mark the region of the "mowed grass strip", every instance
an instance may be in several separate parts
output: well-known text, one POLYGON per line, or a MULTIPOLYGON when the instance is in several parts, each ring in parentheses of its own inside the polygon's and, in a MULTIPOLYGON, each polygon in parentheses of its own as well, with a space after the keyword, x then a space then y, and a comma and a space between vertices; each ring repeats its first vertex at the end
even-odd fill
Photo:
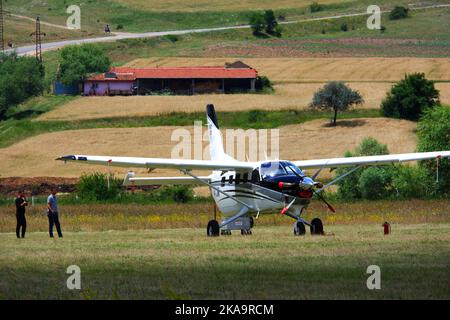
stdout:
MULTIPOLYGON (((187 126, 157 126, 153 127, 70 130, 48 133, 29 138, 5 148, 0 152, 0 164, 3 176, 24 176, 29 177, 42 176, 65 177, 77 177, 83 172, 108 169, 104 167, 72 163, 66 164, 55 160, 56 157, 69 154, 105 155, 165 158, 194 158, 193 140, 185 140, 193 137, 193 121, 187 126), (186 148, 176 151, 175 147, 182 142, 186 143, 186 148)), ((248 139, 245 144, 246 154, 236 152, 236 139, 232 140, 232 132, 224 133, 225 146, 228 153, 242 161, 246 161, 246 155, 253 161, 264 159, 264 150, 268 157, 295 160, 340 157, 348 150, 353 150, 365 137, 372 136, 387 145, 392 153, 403 153, 412 152, 416 149, 415 123, 410 121, 384 118, 361 118, 357 119, 340 119, 337 127, 329 127, 329 119, 320 119, 299 124, 279 126, 279 157, 274 153, 277 143, 271 143, 277 132, 257 131, 253 133, 261 139, 267 136, 267 145, 259 149, 258 154, 250 153, 248 139)), ((208 140, 204 129, 205 138, 202 144, 204 160, 209 158, 208 140)), ((157 170, 154 175, 178 175, 176 170, 157 170)), ((111 168, 112 171, 121 176, 127 172, 129 168, 111 168)), ((222 128, 226 128, 227 117, 218 116, 222 128)), ((265 113, 256 113, 255 118, 262 117, 257 121, 264 121, 265 113)), ((136 169, 137 174, 146 174, 146 170, 136 169)), ((200 119, 204 123, 205 116, 202 112, 200 119)), ((272 113, 268 113, 269 120, 272 113)), ((291 116, 295 118, 294 111, 291 116)))
POLYGON ((450 295, 450 275, 448 271, 450 258, 450 223, 437 224, 394 225, 394 233, 384 237, 380 224, 328 226, 329 236, 319 237, 294 237, 290 225, 258 227, 252 236, 243 237, 239 233, 228 237, 207 238, 204 229, 173 229, 138 231, 66 232, 63 239, 49 239, 46 233, 28 233, 27 238, 18 240, 13 233, 0 234, 2 249, 0 253, 0 295, 3 299, 311 299, 315 298, 348 299, 448 299, 450 295), (382 290, 367 290, 367 266, 376 264, 381 268, 382 290), (75 264, 81 268, 81 290, 67 290, 67 267, 75 264))
MULTIPOLYGON (((117 230, 133 230, 183 228, 206 228, 207 223, 213 216, 213 201, 181 204, 168 203, 142 204, 138 203, 120 204, 104 204, 100 203, 84 204, 64 204, 64 196, 60 196, 60 210, 63 229, 67 231, 78 232, 83 232, 117 230)), ((325 205, 318 200, 314 200, 304 216, 308 221, 318 216, 322 219, 327 229, 327 225, 353 225, 358 224, 377 225, 381 226, 384 221, 388 221, 394 224, 450 223, 450 202, 446 200, 416 200, 389 200, 349 202, 331 201, 338 212, 332 215, 325 205)), ((48 230, 48 222, 45 205, 38 204, 27 208, 28 231, 34 231, 44 232, 48 230)), ((0 232, 11 233, 15 230, 15 223, 13 199, 11 199, 10 204, 0 206, 0 232)), ((262 214, 255 223, 257 227, 262 226, 289 226, 293 223, 292 219, 276 214, 262 214)), ((393 229, 395 233, 396 225, 393 229)))

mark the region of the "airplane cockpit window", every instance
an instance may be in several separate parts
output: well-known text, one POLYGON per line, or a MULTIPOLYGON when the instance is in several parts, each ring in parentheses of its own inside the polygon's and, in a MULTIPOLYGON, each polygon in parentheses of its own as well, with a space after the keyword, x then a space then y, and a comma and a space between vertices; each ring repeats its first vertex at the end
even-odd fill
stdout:
POLYGON ((283 166, 281 162, 275 162, 277 161, 273 162, 268 162, 261 164, 261 175, 264 180, 267 177, 273 177, 280 176, 288 174, 287 173, 283 166))
POLYGON ((292 174, 294 171, 297 175, 301 176, 304 176, 304 174, 301 169, 292 163, 290 162, 285 162, 284 165, 285 168, 289 174, 292 174))

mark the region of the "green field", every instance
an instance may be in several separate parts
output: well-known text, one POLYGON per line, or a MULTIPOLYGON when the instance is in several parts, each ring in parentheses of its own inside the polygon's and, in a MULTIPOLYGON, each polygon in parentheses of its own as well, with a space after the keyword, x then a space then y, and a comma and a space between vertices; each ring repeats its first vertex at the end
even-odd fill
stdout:
POLYGON ((234 235, 212 239, 207 238, 203 229, 176 229, 133 231, 80 232, 65 232, 65 238, 51 240, 42 232, 32 233, 25 239, 19 240, 11 233, 0 234, 2 245, 0 256, 0 297, 4 299, 249 299, 310 299, 314 298, 349 299, 450 299, 450 224, 437 224, 393 225, 394 233, 383 237, 381 225, 369 225, 330 226, 325 229, 331 235, 322 237, 294 237, 290 226, 268 226, 255 229, 253 236, 234 235), (66 288, 66 267, 77 264, 81 269, 81 291, 71 291, 66 288), (366 286, 366 268, 370 265, 378 265, 381 269, 381 290, 368 290, 366 286))
POLYGON ((293 237, 292 220, 278 215, 262 215, 257 221, 252 236, 242 236, 237 232, 230 236, 208 239, 205 234, 205 226, 212 214, 212 204, 207 202, 187 204, 93 204, 77 205, 61 204, 61 222, 64 234, 64 239, 49 239, 46 232, 47 224, 44 205, 30 207, 28 213, 28 232, 25 239, 17 239, 13 233, 15 221, 12 206, 0 205, 0 298, 5 299, 282 299, 342 298, 385 299, 450 299, 450 202, 446 200, 411 200, 407 201, 335 202, 338 213, 332 216, 321 203, 314 201, 305 218, 321 217, 324 221, 326 236, 293 237), (81 269, 82 290, 69 291, 66 287, 66 267, 77 264, 81 269), (370 291, 366 287, 366 267, 377 264, 381 269, 381 290, 370 291), (392 234, 384 237, 381 223, 387 219, 392 225, 392 234))

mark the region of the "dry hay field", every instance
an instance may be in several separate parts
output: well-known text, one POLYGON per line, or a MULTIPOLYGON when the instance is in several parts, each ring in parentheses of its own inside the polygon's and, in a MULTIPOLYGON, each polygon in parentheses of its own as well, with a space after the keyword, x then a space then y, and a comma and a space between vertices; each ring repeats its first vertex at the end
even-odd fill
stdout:
MULTIPOLYGON (((203 111, 206 103, 214 103, 219 111, 239 111, 253 109, 277 110, 286 109, 305 109, 310 102, 315 91, 330 80, 340 80, 348 82, 353 89, 359 90, 365 99, 365 104, 361 107, 371 109, 379 107, 381 101, 394 82, 402 78, 405 73, 424 72, 429 79, 440 81, 449 81, 435 84, 441 92, 441 101, 450 105, 450 59, 439 58, 433 59, 411 58, 311 58, 303 59, 283 58, 255 59, 247 58, 243 61, 258 70, 259 74, 268 76, 275 84, 275 94, 218 94, 187 96, 144 96, 122 97, 83 97, 72 101, 54 110, 40 116, 37 120, 77 120, 114 117, 147 116, 170 112, 190 112, 203 111)), ((154 58, 150 59, 139 59, 129 63, 128 66, 140 67, 159 66, 196 66, 203 65, 208 66, 219 65, 239 59, 211 58, 154 58)))
MULTIPOLYGON (((0 154, 0 176, 5 177, 13 176, 30 177, 44 176, 55 177, 77 177, 82 173, 98 170, 108 172, 106 167, 91 166, 68 164, 53 160, 58 156, 70 154, 78 154, 155 157, 170 158, 172 149, 179 141, 171 141, 171 137, 174 130, 181 127, 146 127, 147 128, 118 128, 78 130, 57 132, 44 134, 29 138, 2 150, 0 154)), ((343 155, 345 151, 352 150, 361 142, 364 137, 371 136, 388 145, 390 153, 414 152, 416 145, 416 138, 414 133, 415 123, 409 121, 380 118, 341 120, 336 128, 328 127, 328 120, 324 119, 316 120, 302 124, 285 126, 280 128, 279 136, 280 158, 295 160, 317 158, 338 157, 343 155)), ((174 171, 158 170, 154 175, 173 175, 178 173, 174 171)), ((121 176, 126 173, 127 169, 111 168, 121 176)), ((136 170, 137 173, 144 174, 145 170, 136 170)), ((193 127, 182 127, 191 131, 193 127)), ((271 157, 271 149, 266 153, 271 157)), ((208 147, 205 141, 204 148, 208 147)))

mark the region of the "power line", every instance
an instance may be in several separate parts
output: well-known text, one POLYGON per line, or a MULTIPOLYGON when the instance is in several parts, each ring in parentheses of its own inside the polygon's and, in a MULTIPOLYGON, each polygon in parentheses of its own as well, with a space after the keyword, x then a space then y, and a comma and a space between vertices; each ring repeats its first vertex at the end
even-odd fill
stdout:
POLYGON ((41 37, 47 35, 43 32, 41 32, 40 23, 40 18, 39 15, 36 19, 36 27, 35 32, 31 33, 30 36, 35 36, 35 42, 36 50, 35 48, 36 54, 36 59, 40 62, 42 62, 42 39, 41 37))

